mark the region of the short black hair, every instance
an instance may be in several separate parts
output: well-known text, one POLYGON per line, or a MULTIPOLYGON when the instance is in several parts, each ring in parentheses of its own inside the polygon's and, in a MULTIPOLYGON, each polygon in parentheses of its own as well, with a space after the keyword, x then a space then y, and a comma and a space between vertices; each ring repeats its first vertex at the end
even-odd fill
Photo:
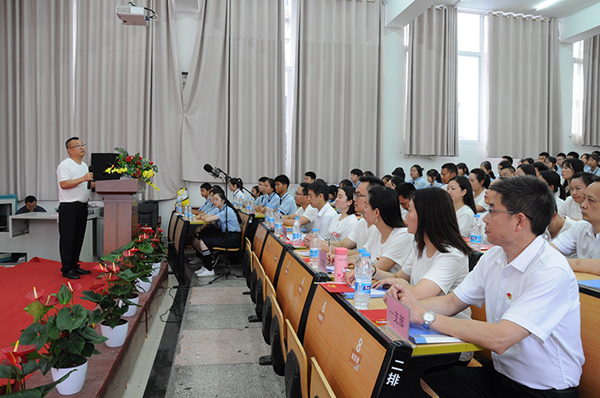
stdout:
POLYGON ((406 176, 404 169, 401 167, 396 167, 391 174, 393 175, 391 176, 396 176, 402 178, 402 180, 404 180, 406 176))
POLYGON ((567 157, 565 153, 561 152, 559 152, 556 156, 557 158, 562 156, 562 157, 566 158, 567 157))
POLYGON ((581 179, 583 183, 587 186, 594 182, 600 181, 600 177, 596 176, 591 173, 585 172, 579 172, 574 174, 571 180, 571 181, 577 179, 581 179))
POLYGON ((340 187, 347 186, 353 186, 352 181, 348 179, 344 179, 340 181, 339 185, 340 187))
POLYGON ((382 180, 377 177, 373 176, 368 176, 364 175, 359 178, 359 182, 361 183, 365 182, 369 184, 368 189, 372 188, 374 186, 383 186, 385 185, 382 180))
POLYGON ((288 177, 284 174, 280 174, 282 175, 279 175, 274 179, 275 181, 287 186, 288 188, 290 184, 290 181, 288 177))
POLYGON ((313 171, 309 171, 304 174, 304 175, 309 177, 313 180, 317 179, 316 178, 316 173, 312 172, 313 171))
POLYGON ((579 159, 579 155, 578 152, 572 151, 567 154, 567 157, 572 157, 576 159, 579 159))
POLYGON ((535 162, 533 158, 529 157, 522 159, 522 163, 526 163, 531 165, 535 162))
POLYGON ((600 156, 598 154, 594 153, 592 153, 589 158, 591 158, 595 160, 597 161, 595 162, 599 162, 600 160, 600 156))
POLYGON ((512 166, 512 164, 514 161, 514 160, 511 156, 507 155, 502 156, 503 159, 507 159, 505 160, 508 161, 512 166))
POLYGON ((387 174, 382 177, 382 181, 384 181, 384 183, 385 183, 393 178, 392 175, 388 174, 387 174))
POLYGON ((446 163, 442 165, 441 169, 446 169, 451 173, 453 173, 458 174, 458 170, 456 165, 453 163, 446 163))
POLYGON ((221 186, 217 185, 213 185, 211 189, 211 191, 213 194, 213 195, 217 193, 222 193, 224 194, 223 188, 221 186))
POLYGON ((555 203, 554 195, 545 182, 533 176, 525 175, 504 179, 493 185, 492 189, 496 192, 501 195, 501 204, 510 212, 515 214, 522 213, 530 220, 531 228, 532 233, 538 236, 543 234, 549 224, 551 223, 554 212, 553 202, 555 203))
POLYGON ((540 153, 539 153, 538 157, 539 157, 543 156, 547 158, 548 157, 551 155, 547 152, 542 152, 540 153))
POLYGON ((26 197, 24 202, 27 203, 32 203, 37 202, 37 200, 35 196, 31 195, 30 195, 26 197))
POLYGON ((523 163, 517 167, 517 169, 521 169, 526 175, 529 175, 535 177, 537 176, 535 169, 535 168, 533 165, 525 163, 523 163))
POLYGON ((390 181, 391 183, 394 187, 405 182, 405 180, 399 177, 394 176, 390 181))
POLYGON ((393 228, 401 228, 406 227, 402 219, 399 205, 398 204, 398 196, 395 190, 388 187, 380 186, 374 186, 369 189, 367 200, 370 207, 374 210, 379 209, 381 218, 386 225, 393 228))
POLYGON ((76 140, 80 140, 80 138, 75 136, 70 138, 65 142, 65 146, 68 151, 69 148, 69 143, 72 141, 76 140))
POLYGON ((549 170, 540 171, 540 177, 545 180, 549 187, 553 186, 553 193, 559 192, 560 199, 565 200, 565 190, 560 181, 560 176, 554 171, 549 170))
POLYGON ((505 160, 502 160, 498 165, 498 169, 500 170, 511 167, 512 165, 512 163, 505 160))
POLYGON ((334 196, 334 199, 337 195, 338 191, 338 187, 335 185, 329 185, 329 194, 334 196))
POLYGON ((416 164, 412 166, 411 169, 414 168, 415 168, 418 173, 418 174, 421 178, 423 174, 423 169, 420 165, 416 164))
POLYGON ((269 177, 264 176, 258 179, 259 182, 263 182, 263 183, 269 179, 269 177))
POLYGON ((374 173, 370 171, 366 171, 362 173, 364 174, 362 175, 369 176, 374 176, 374 173))
POLYGON ((323 195, 324 200, 327 201, 329 197, 329 188, 325 183, 316 181, 314 182, 309 184, 308 186, 308 190, 312 190, 316 197, 318 197, 319 195, 323 195))
POLYGON ((326 184, 326 181, 325 180, 321 178, 317 178, 314 182, 319 182, 325 184, 326 184))
POLYGON ((398 196, 402 196, 405 199, 409 200, 411 199, 413 194, 416 190, 415 186, 414 185, 410 183, 403 182, 395 186, 395 190, 398 196))
POLYGON ((353 169, 352 169, 350 173, 356 175, 361 176, 363 175, 363 171, 361 169, 355 168, 353 169))
POLYGON ((270 187, 274 189, 275 187, 275 180, 271 178, 269 178, 263 182, 268 183, 270 187))
POLYGON ((533 165, 533 167, 539 171, 539 172, 547 170, 549 170, 548 166, 541 162, 534 162, 533 165))
POLYGON ((311 184, 303 182, 300 185, 300 186, 302 189, 303 195, 308 195, 308 186, 311 184))
POLYGON ((210 183, 206 182, 204 183, 200 186, 200 190, 201 189, 209 190, 210 191, 212 187, 210 183))

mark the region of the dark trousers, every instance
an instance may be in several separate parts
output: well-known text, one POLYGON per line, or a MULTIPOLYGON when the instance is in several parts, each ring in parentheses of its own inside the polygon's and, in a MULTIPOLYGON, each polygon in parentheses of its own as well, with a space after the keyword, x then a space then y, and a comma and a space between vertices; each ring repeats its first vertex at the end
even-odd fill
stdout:
POLYGON ((64 273, 75 270, 78 266, 79 258, 82 247, 85 234, 87 219, 87 203, 77 202, 71 202, 67 203, 60 203, 59 210, 59 232, 60 236, 59 243, 59 248, 62 266, 61 271, 64 273))
POLYGON ((492 361, 483 361, 483 367, 473 367, 455 366, 441 371, 424 374, 422 378, 441 398, 514 398, 521 397, 544 398, 578 398, 578 392, 576 388, 572 388, 564 390, 536 390, 518 383, 498 372, 493 367, 492 361))

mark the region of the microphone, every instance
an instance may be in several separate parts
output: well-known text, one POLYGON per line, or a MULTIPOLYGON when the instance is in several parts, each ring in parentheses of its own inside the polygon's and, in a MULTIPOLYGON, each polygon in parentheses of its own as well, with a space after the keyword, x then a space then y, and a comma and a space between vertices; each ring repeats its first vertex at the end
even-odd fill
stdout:
MULTIPOLYGON (((93 173, 94 171, 94 169, 92 165, 91 164, 88 168, 88 171, 93 173)), ((90 188, 91 190, 91 185, 92 181, 88 181, 87 186, 88 191, 90 188)))
POLYGON ((221 171, 221 170, 217 168, 213 168, 210 164, 205 164, 203 168, 204 168, 204 170, 210 174, 215 178, 218 178, 221 171))

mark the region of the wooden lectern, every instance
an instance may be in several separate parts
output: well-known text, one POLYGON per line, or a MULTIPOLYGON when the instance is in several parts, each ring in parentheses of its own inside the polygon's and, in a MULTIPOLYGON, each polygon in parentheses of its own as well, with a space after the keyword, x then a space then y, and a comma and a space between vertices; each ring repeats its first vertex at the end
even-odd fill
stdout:
POLYGON ((138 204, 137 193, 144 189, 143 181, 132 178, 125 178, 118 180, 104 180, 96 181, 96 186, 95 191, 104 196, 104 239, 103 256, 128 243, 137 237, 138 231, 138 204))

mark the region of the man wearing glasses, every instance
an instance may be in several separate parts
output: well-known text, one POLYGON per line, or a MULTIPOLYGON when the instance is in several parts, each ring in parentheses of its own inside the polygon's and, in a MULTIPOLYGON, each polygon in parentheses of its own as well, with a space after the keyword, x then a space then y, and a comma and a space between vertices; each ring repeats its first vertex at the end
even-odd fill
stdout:
POLYGON ((79 257, 84 240, 87 218, 87 204, 90 198, 90 188, 94 188, 93 174, 82 160, 86 153, 85 144, 77 137, 72 137, 66 141, 66 147, 69 157, 62 161, 57 168, 57 178, 59 189, 59 248, 62 266, 61 270, 63 277, 70 279, 79 279, 81 275, 90 274, 90 271, 84 270, 79 267, 79 257))
POLYGON ((577 280, 566 259, 541 237, 552 218, 555 198, 544 182, 531 176, 521 176, 501 180, 489 188, 495 191, 488 214, 484 217, 485 229, 489 242, 496 245, 482 256, 477 265, 454 291, 447 295, 417 301, 405 288, 395 285, 385 294, 397 298, 411 309, 409 321, 482 346, 492 351, 492 363, 485 363, 481 368, 455 367, 427 374, 422 377, 440 397, 502 397, 517 396, 540 397, 576 397, 584 359, 580 333, 580 306, 577 280), (451 318, 455 314, 471 305, 484 305, 488 322, 451 318))

